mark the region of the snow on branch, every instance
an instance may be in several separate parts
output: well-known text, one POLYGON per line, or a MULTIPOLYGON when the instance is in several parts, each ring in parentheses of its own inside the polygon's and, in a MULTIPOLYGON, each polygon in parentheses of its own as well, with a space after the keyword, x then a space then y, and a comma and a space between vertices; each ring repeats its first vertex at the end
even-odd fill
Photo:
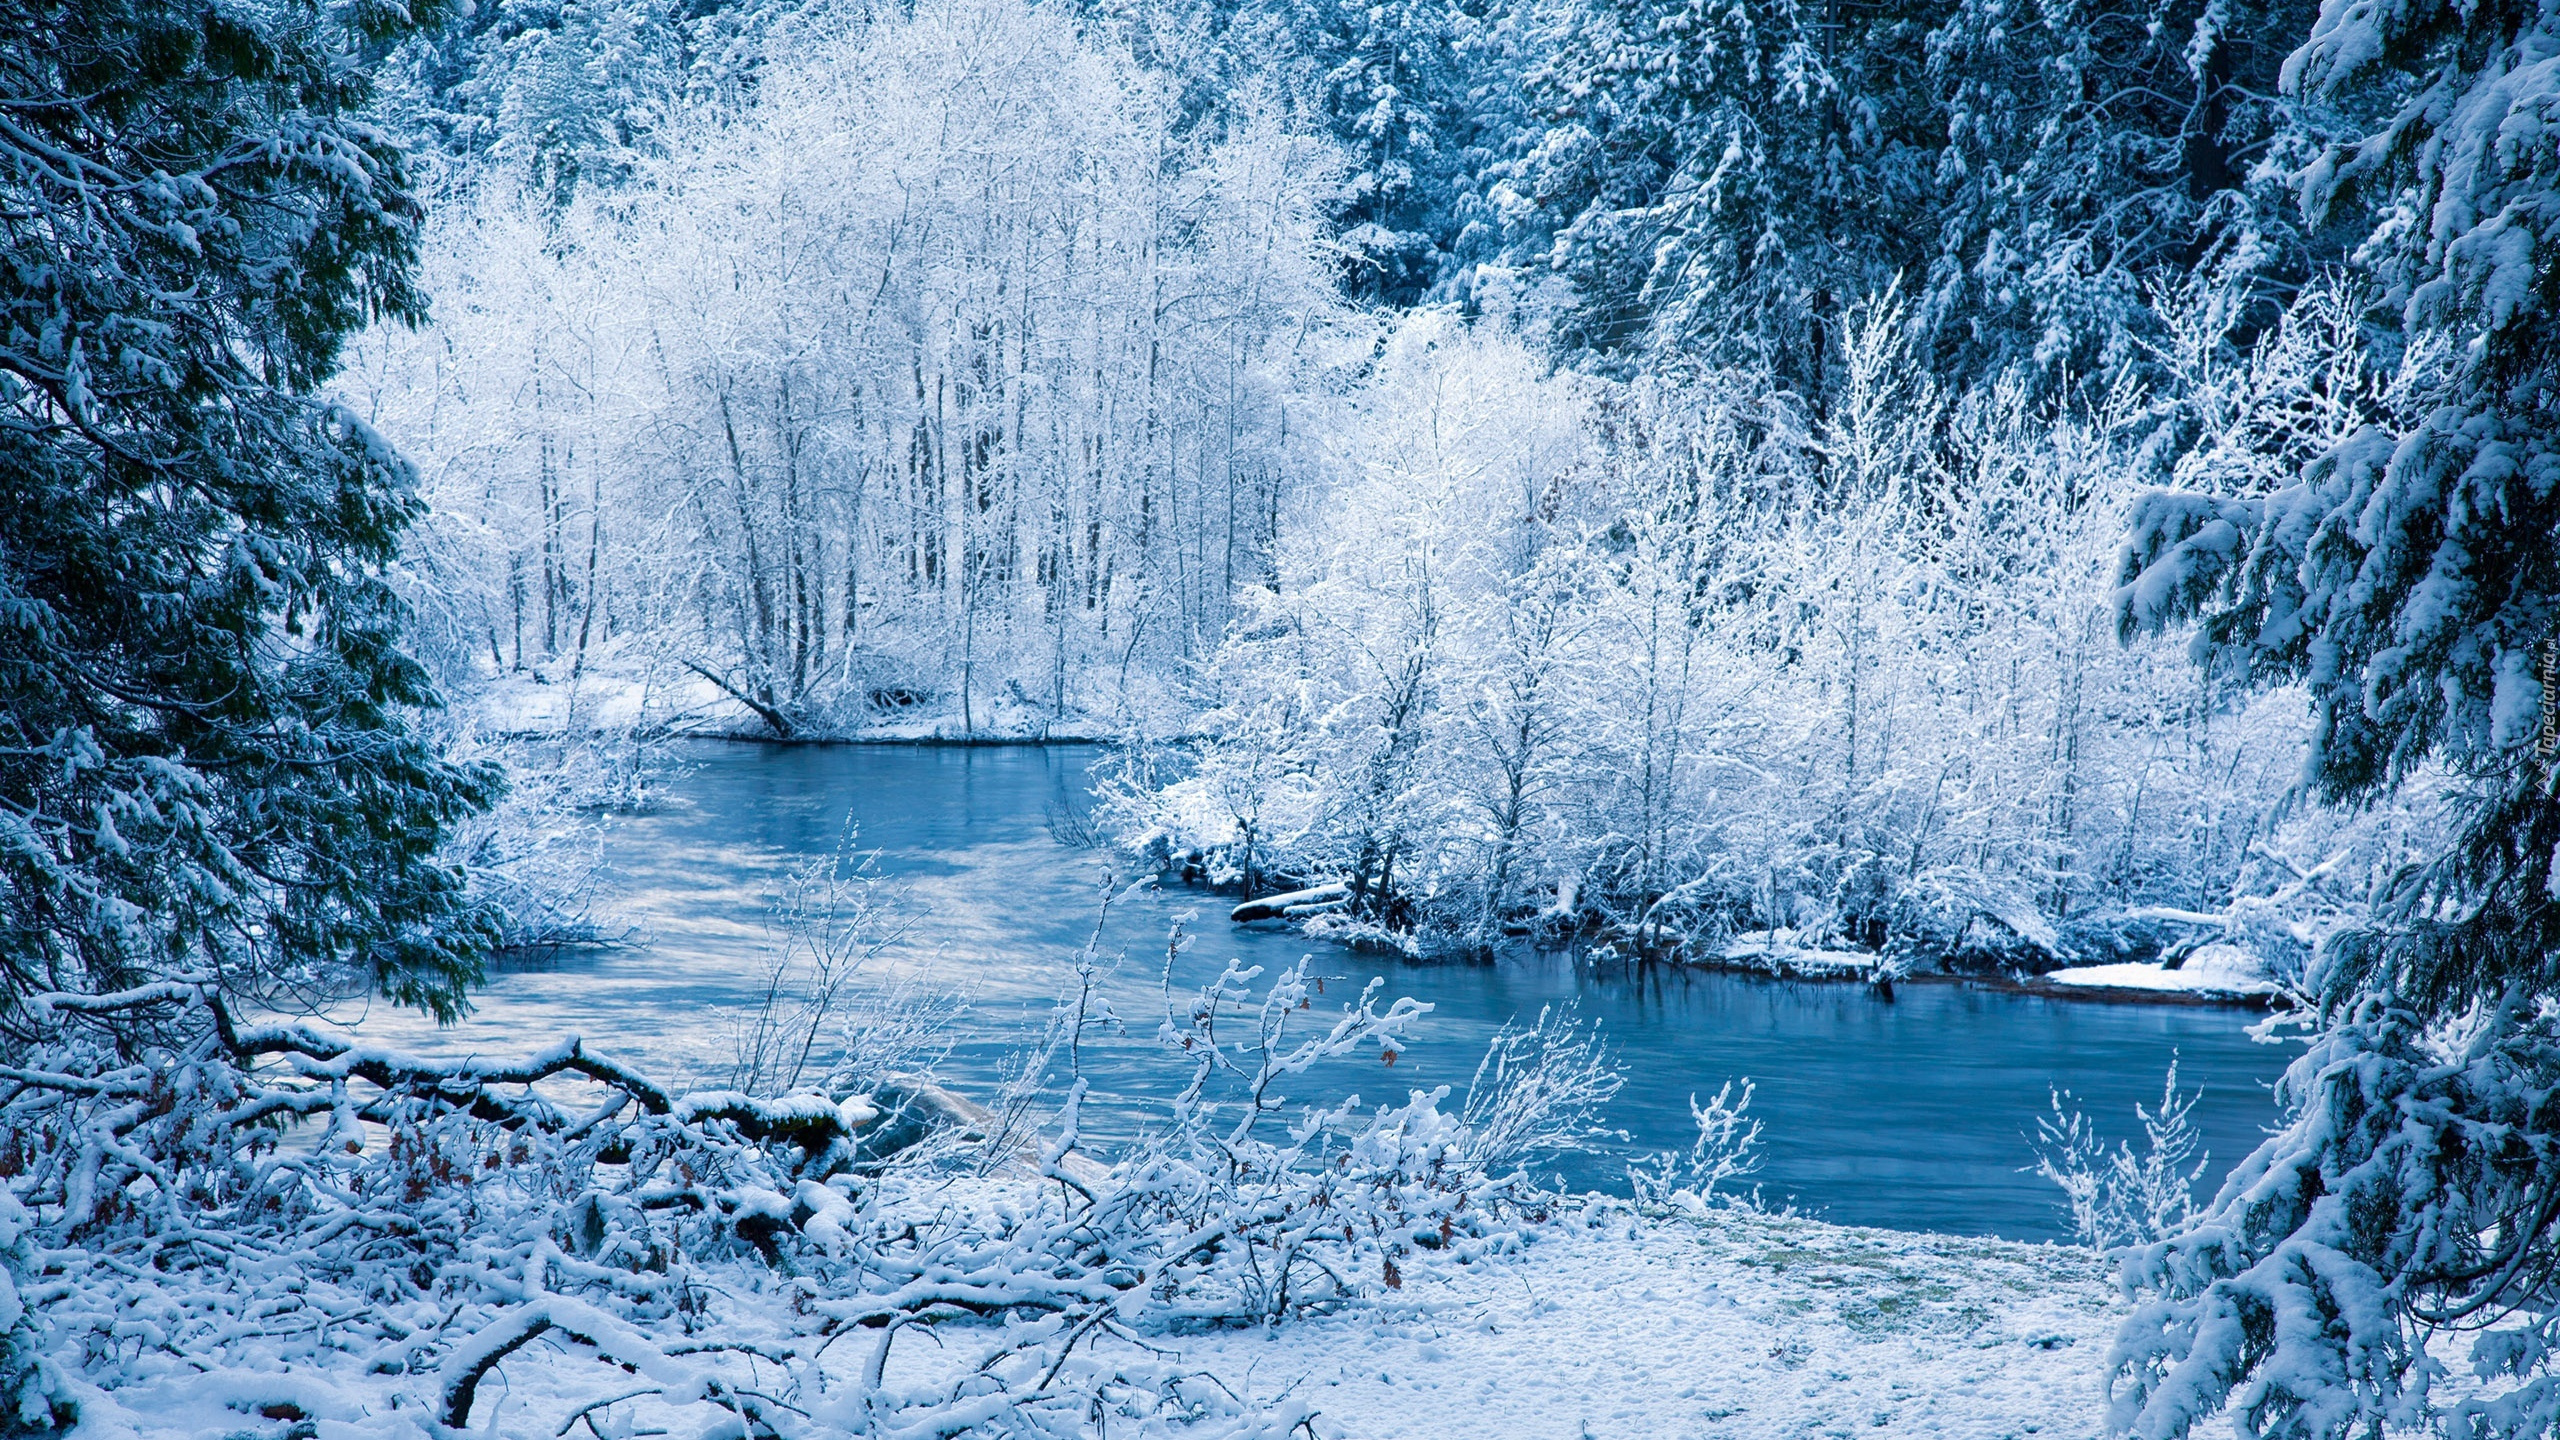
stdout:
POLYGON ((2128 518, 2129 537, 2119 567, 2120 583, 2112 595, 2119 631, 2127 638, 2193 615, 2222 587, 2243 556, 2264 515, 2265 501, 2156 490, 2137 499, 2128 518))
MULTIPOLYGON (((296 1024, 241 1025, 209 987, 189 980, 100 996, 53 995, 25 1008, 34 1041, 0 1076, 0 1258, 27 1320, 0 1345, 11 1390, 113 1413, 119 1391, 176 1362, 201 1367, 224 1403, 300 1415, 397 1411, 427 1437, 486 1427, 494 1378, 531 1348, 600 1362, 563 1371, 551 1423, 604 1435, 697 1414, 746 1435, 1073 1434, 1106 1413, 1113 1433, 1281 1436, 1307 1415, 1303 1405, 1251 1410, 1152 1356, 1145 1333, 1170 1324, 1276 1321, 1397 1288, 1417 1248, 1471 1257, 1516 1245, 1516 1184, 1489 1163, 1502 1150, 1441 1109, 1445 1086, 1377 1106, 1292 1107, 1290 1078, 1369 1055, 1391 1064, 1429 1007, 1381 998, 1376 982, 1327 1011, 1302 963, 1268 981, 1235 965, 1193 997, 1169 997, 1161 1038, 1174 1082, 1166 1122, 1105 1163, 1083 1149, 1080 1079, 1039 1147, 953 1168, 946 1145, 874 1153, 889 1115, 869 1094, 678 1092, 569 1038, 519 1059, 444 1061, 341 1041, 296 1024)), ((1554 1069, 1523 1052, 1506 1062, 1515 1076, 1554 1069)))

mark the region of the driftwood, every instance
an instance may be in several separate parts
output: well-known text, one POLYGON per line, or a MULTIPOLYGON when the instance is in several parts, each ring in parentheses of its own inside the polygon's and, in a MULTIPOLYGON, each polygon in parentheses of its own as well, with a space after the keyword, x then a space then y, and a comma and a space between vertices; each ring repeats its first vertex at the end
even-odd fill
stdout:
POLYGON ((1338 908, 1349 900, 1350 888, 1348 882, 1335 882, 1249 900, 1234 907, 1229 917, 1233 923, 1242 924, 1265 920, 1294 918, 1338 908))

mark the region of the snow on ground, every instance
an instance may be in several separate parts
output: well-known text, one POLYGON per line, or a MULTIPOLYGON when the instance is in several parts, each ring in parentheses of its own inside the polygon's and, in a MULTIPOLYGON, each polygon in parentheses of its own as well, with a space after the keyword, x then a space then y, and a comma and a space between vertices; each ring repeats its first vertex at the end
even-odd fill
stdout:
POLYGON ((1816 978, 1866 975, 1874 969, 1880 957, 1870 952, 1831 949, 1804 943, 1793 930, 1751 931, 1736 936, 1721 953, 1722 962, 1747 968, 1768 970, 1778 974, 1816 978))
POLYGON ((2282 987, 2267 977, 2257 957, 2241 947, 2217 943, 2199 947, 2174 971, 2155 963, 2133 962, 2069 968, 2040 976, 2044 983, 2061 986, 2188 992, 2202 995, 2256 996, 2280 994, 2282 987))
MULTIPOLYGON (((1344 1311, 1272 1327, 1153 1337, 1168 1359, 1260 1404, 1309 1404, 1320 1440, 1769 1440, 1861 1436, 2067 1439, 2101 1435, 2104 1353, 2119 1307, 2103 1261, 2077 1248, 1850 1228, 1744 1211, 1640 1219, 1624 1201, 1596 1199, 1531 1230, 1526 1249, 1465 1264, 1418 1254, 1398 1290, 1344 1311)), ((414 1376, 366 1372, 341 1352, 332 1371, 312 1370, 308 1345, 264 1375, 199 1376, 174 1361, 137 1385, 86 1396, 84 1438, 286 1437, 294 1414, 319 1438, 425 1435, 414 1376)), ((509 1356, 485 1387, 473 1434, 548 1436, 577 1408, 630 1390, 625 1374, 579 1348, 544 1341, 509 1356)), ((779 1284, 744 1276, 718 1300, 710 1329, 727 1340, 789 1343, 779 1284)), ((802 1399, 820 1426, 859 1424, 857 1371, 873 1342, 863 1339, 828 1353, 830 1395, 802 1399)), ((972 1348, 927 1337, 903 1341, 894 1370, 920 1381, 972 1348)))
POLYGON ((2097 1437, 2105 1409, 2102 1362, 2119 1303, 2103 1262, 2082 1249, 1834 1226, 1806 1219, 1720 1211, 1695 1218, 1637 1219, 1623 1203, 1604 1202, 1561 1220, 1523 1254, 1420 1275, 1385 1304, 1271 1331, 1191 1338, 1184 1357, 1230 1378, 1250 1374, 1257 1398, 1288 1392, 1311 1398, 1331 1433, 1371 1440, 1546 1440, 1707 1440, 1824 1436, 2097 1437))
MULTIPOLYGON (((622 640, 597 647, 586 665, 559 658, 521 670, 486 670, 459 700, 483 731, 514 735, 557 735, 638 728, 712 737, 770 738, 771 730, 757 713, 704 675, 653 661, 622 640)), ((850 730, 820 726, 809 731, 810 738, 898 741, 1026 739, 1100 741, 1117 733, 1111 723, 1075 712, 1061 718, 1007 695, 981 696, 967 717, 955 697, 945 696, 869 717, 850 730)))

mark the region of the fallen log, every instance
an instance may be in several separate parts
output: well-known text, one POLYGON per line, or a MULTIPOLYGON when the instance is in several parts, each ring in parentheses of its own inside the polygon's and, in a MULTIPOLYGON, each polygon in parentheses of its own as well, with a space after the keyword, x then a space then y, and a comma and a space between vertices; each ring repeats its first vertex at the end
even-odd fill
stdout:
POLYGON ((796 732, 788 716, 774 706, 750 695, 723 676, 692 660, 683 660, 682 665, 744 705, 761 718, 778 739, 793 739, 796 732))
POLYGON ((1349 899, 1350 887, 1347 882, 1334 882, 1304 889, 1248 900, 1234 907, 1230 915, 1231 922, 1241 924, 1264 920, 1287 918, 1298 907, 1321 905, 1349 899))

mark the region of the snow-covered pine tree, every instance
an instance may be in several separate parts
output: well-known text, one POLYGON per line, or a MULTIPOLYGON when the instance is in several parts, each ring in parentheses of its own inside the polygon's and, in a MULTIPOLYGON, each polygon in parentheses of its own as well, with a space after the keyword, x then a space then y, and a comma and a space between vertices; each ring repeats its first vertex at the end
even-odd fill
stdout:
POLYGON ((2147 291, 2210 260, 2246 292, 2257 279, 2296 283, 2341 244, 2304 226, 2277 186, 2252 177, 2305 142, 2299 126, 2288 129, 2275 85, 2283 59, 2311 26, 2310 0, 1964 0, 1948 8, 1927 37, 1927 81, 1939 121, 1933 186, 1936 233, 1905 262, 1942 372, 1986 376, 2022 363, 2047 376, 2105 374, 2146 360, 2141 341, 2157 333, 2147 291))
POLYGON ((1508 138, 1518 66, 1502 43, 1509 0, 1077 0, 1086 29, 1126 45, 1144 66, 1176 83, 1185 128, 1209 137, 1251 117, 1257 93, 1273 87, 1340 146, 1345 172, 1329 208, 1338 231, 1341 288, 1354 302, 1408 307, 1448 290, 1462 259, 1479 258, 1494 247, 1479 214, 1482 173, 1508 138))
POLYGON ((27 1304, 21 1290, 32 1278, 36 1267, 28 1233, 31 1217, 14 1192, 0 1185, 0 1435, 17 1436, 68 1427, 78 1419, 76 1407, 62 1394, 61 1378, 42 1352, 40 1321, 27 1304))
POLYGON ((2120 1340, 2117 1424, 2143 1436, 2180 1435, 2229 1401, 2260 1434, 2344 1435, 2421 1421, 2442 1368, 2427 1343, 2451 1328, 2481 1332, 2469 1349, 2484 1383, 2454 1409, 2452 1432, 2477 1437, 2549 1434, 2560 1421, 2560 1311, 2550 1279, 2560 1263, 2560 903, 2552 892, 2560 772, 2534 747, 2549 701, 2536 668, 2560 616, 2554 537, 2560 516, 2560 160, 2548 127, 2560 108, 2560 13, 2526 1, 2331 0, 2285 75, 2303 101, 2346 107, 2373 95, 2394 101, 2356 141, 2330 148, 2299 176, 2312 211, 2363 202, 2383 218, 2364 247, 2399 304, 2406 333, 2396 417, 2358 429, 2298 476, 2271 489, 2153 494, 2137 508, 2118 606, 2128 629, 2199 616, 2199 654, 2247 674, 2306 682, 2317 717, 2305 780, 2322 797, 2350 804, 2376 798, 2432 762, 2456 776, 2464 823, 2456 845, 2398 877, 2366 927, 2333 941, 2315 968, 2326 1028, 2284 1083, 2291 1123, 2237 1170, 2195 1230, 2135 1257, 2130 1276, 2155 1294, 2120 1340))
POLYGON ((688 6, 657 0, 586 6, 571 0, 537 0, 533 3, 470 6, 454 23, 409 36, 378 67, 381 113, 408 144, 457 162, 450 179, 466 182, 480 177, 483 163, 518 177, 555 207, 566 205, 582 186, 621 184, 658 146, 690 91, 710 99, 730 97, 749 79, 776 6, 749 3, 688 6))
POLYGON ((1354 166, 1341 199, 1342 242, 1356 255, 1345 271, 1346 289, 1354 296, 1408 306, 1421 300, 1438 280, 1457 226, 1452 209, 1465 180, 1461 170, 1470 137, 1467 64, 1461 49, 1476 26, 1464 8, 1447 0, 1391 0, 1384 4, 1330 2, 1322 4, 1291 3, 1273 7, 1290 18, 1290 32, 1318 73, 1313 88, 1354 166))
POLYGON ((1756 6, 1699 6, 1676 0, 1620 4, 1541 0, 1520 12, 1530 116, 1494 197, 1510 221, 1512 251, 1524 265, 1556 271, 1572 285, 1575 304, 1555 325, 1567 347, 1604 355, 1662 345, 1705 352, 1721 362, 1765 365, 1784 383, 1810 392, 1828 366, 1827 326, 1837 308, 1891 284, 1892 256, 1912 250, 1926 215, 1930 163, 1916 131, 1929 117, 1896 106, 1914 90, 1870 87, 1857 69, 1861 55, 1918 43, 1900 16, 1866 7, 1854 25, 1796 0, 1756 6))
POLYGON ((2246 272, 2295 282, 2337 251, 2337 236, 2316 236, 2252 179, 2286 134, 2273 90, 2284 48, 2309 25, 2308 0, 1852 0, 1743 6, 1531 0, 1519 10, 1529 111, 1496 191, 1514 264, 1558 271, 1574 290, 1557 336, 1582 352, 1664 351, 1765 368, 1816 400, 1844 379, 1841 313, 1900 284, 1939 378, 1962 386, 2025 365, 2058 384, 2143 360, 2147 289, 2216 254, 2246 272))
POLYGON ((368 97, 357 56, 436 16, 436 7, 289 0, 247 7, 193 0, 6 0, 0 4, 0 519, 0 1023, 17 1041, 39 992, 114 992, 187 975, 242 991, 364 978, 402 1000, 450 1015, 477 971, 483 933, 437 849, 445 824, 491 798, 495 776, 445 763, 403 717, 437 697, 399 645, 400 607, 378 577, 417 508, 405 465, 358 417, 314 397, 347 334, 374 317, 420 318, 426 302, 409 280, 417 217, 398 150, 358 116, 368 97))

